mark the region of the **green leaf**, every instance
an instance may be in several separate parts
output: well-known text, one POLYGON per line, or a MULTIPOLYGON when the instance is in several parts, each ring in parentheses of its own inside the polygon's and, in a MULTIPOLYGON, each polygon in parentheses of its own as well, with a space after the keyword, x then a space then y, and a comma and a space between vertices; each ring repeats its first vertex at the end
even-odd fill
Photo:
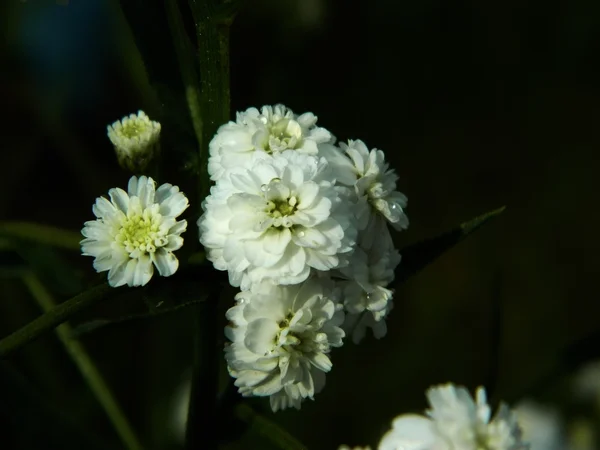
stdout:
POLYGON ((18 239, 15 243, 15 247, 18 253, 32 270, 53 293, 65 298, 71 297, 83 290, 83 284, 81 279, 75 272, 65 257, 55 249, 46 245, 38 245, 18 239))
POLYGON ((58 305, 49 311, 0 341, 0 357, 3 357, 32 341, 64 322, 77 313, 107 297, 121 291, 119 288, 113 288, 106 284, 102 284, 94 287, 58 305))
POLYGON ((0 236, 10 239, 19 239, 48 245, 70 250, 80 251, 80 242, 83 238, 80 233, 51 226, 35 223, 12 221, 4 221, 0 223, 0 236))
POLYGON ((402 261, 396 270, 395 279, 395 283, 403 282, 420 271, 427 266, 490 220, 502 213, 506 207, 502 207, 479 216, 469 221, 462 223, 456 228, 437 237, 414 244, 404 248, 400 252, 402 256, 402 261))
POLYGON ((99 329, 103 329, 107 326, 112 326, 132 322, 130 321, 143 320, 177 312, 183 309, 196 305, 205 301, 207 296, 203 295, 200 299, 180 303, 177 305, 169 307, 162 307, 162 304, 156 306, 147 313, 132 314, 111 319, 107 319, 101 318, 92 320, 78 325, 73 329, 71 337, 78 338, 84 335, 98 330, 99 329))

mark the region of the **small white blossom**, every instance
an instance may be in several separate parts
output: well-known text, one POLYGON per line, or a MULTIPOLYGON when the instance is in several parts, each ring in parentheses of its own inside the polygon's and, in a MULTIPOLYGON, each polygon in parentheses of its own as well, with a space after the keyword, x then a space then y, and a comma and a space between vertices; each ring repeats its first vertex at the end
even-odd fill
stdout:
POLYGON ((210 156, 208 163, 208 170, 212 180, 216 181, 223 177, 228 170, 235 167, 248 167, 256 160, 270 154, 278 154, 287 150, 294 150, 305 154, 316 155, 318 151, 317 145, 331 140, 331 134, 324 128, 316 127, 317 117, 310 113, 305 113, 298 116, 285 106, 281 105, 264 106, 260 112, 255 108, 250 108, 244 112, 238 112, 236 122, 232 121, 220 127, 209 145, 210 156))
POLYGON ((188 200, 178 187, 163 183, 156 191, 154 179, 144 176, 138 178, 134 176, 129 180, 128 193, 117 187, 109 190, 110 201, 103 197, 98 197, 92 210, 97 220, 86 222, 82 232, 85 237, 81 242, 82 254, 95 257, 94 268, 99 272, 108 271, 108 283, 114 287, 126 284, 130 286, 143 286, 150 280, 153 274, 153 263, 161 276, 169 276, 177 271, 178 261, 173 252, 183 246, 183 239, 180 235, 186 230, 187 224, 186 220, 175 220, 188 206, 188 200))
MULTIPOLYGON (((407 197, 396 189, 396 183, 398 177, 393 169, 389 169, 389 165, 385 160, 383 151, 375 149, 369 151, 365 144, 360 140, 349 140, 348 144, 340 143, 341 148, 350 160, 351 166, 339 159, 339 155, 335 156, 336 166, 336 172, 340 182, 354 187, 357 198, 356 213, 358 220, 358 226, 360 230, 364 230, 372 219, 373 212, 377 212, 391 224, 396 230, 407 229, 409 222, 404 210, 407 204, 407 197), (355 176, 349 185, 348 166, 355 176)), ((331 148, 328 153, 332 159, 335 153, 331 148)))
POLYGON ((129 115, 107 127, 107 133, 109 138, 114 146, 120 165, 134 172, 144 171, 148 164, 156 155, 159 150, 159 141, 161 129, 160 123, 151 120, 144 112, 140 110, 137 115, 133 114, 129 115))
POLYGON ((332 347, 341 347, 344 333, 340 327, 344 317, 342 306, 336 302, 326 280, 311 278, 302 284, 291 286, 277 286, 268 281, 255 286, 252 291, 243 291, 236 296, 237 304, 227 311, 227 318, 231 323, 226 329, 226 335, 231 342, 226 348, 226 358, 230 374, 236 379, 235 384, 243 396, 270 396, 271 408, 275 411, 291 407, 299 408, 304 399, 313 397, 325 384, 325 373, 331 370, 332 364, 328 355, 332 347))
POLYGON ((364 231, 359 234, 359 245, 355 250, 348 266, 340 269, 338 277, 345 278, 338 282, 343 291, 343 301, 347 314, 343 329, 351 336, 354 343, 359 343, 365 336, 367 328, 372 328, 374 336, 379 339, 387 333, 385 319, 393 307, 392 301, 393 291, 387 287, 394 280, 396 268, 400 262, 401 256, 395 248, 387 227, 384 222, 379 222, 382 226, 373 237, 364 231), (365 250, 364 240, 368 239, 368 250, 365 250))
POLYGON ((344 266, 354 249, 356 229, 352 216, 329 177, 325 159, 289 151, 254 162, 250 168, 236 168, 214 186, 203 205, 205 211, 199 220, 200 240, 208 252, 208 258, 218 270, 228 270, 230 283, 245 290, 265 279, 272 279, 283 285, 300 283, 307 279, 312 269, 326 271, 344 266))
POLYGON ((501 405, 494 418, 490 420, 491 410, 487 402, 484 388, 478 388, 475 402, 466 388, 449 384, 430 388, 426 394, 431 408, 426 412, 428 417, 412 414, 402 415, 393 420, 392 429, 383 437, 378 450, 526 450, 530 447, 523 440, 516 416, 505 404, 501 405))

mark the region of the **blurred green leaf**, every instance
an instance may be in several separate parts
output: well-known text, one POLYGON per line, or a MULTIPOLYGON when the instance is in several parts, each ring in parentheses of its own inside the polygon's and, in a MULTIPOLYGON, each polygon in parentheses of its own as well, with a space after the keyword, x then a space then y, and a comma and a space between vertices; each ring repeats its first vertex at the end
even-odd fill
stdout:
POLYGON ((404 282, 409 278, 419 272, 427 266, 490 220, 502 213, 506 207, 503 207, 493 210, 461 224, 456 228, 437 237, 414 244, 404 248, 400 252, 402 256, 402 261, 396 270, 395 279, 396 283, 404 282))
POLYGON ((86 322, 74 327, 71 337, 76 338, 88 333, 96 331, 107 326, 113 326, 137 320, 143 320, 177 312, 183 309, 196 305, 205 301, 206 296, 203 296, 199 299, 181 303, 175 306, 161 308, 162 304, 156 306, 147 313, 134 314, 111 319, 97 319, 86 322))
POLYGON ((39 337, 64 322, 77 313, 107 297, 121 291, 117 288, 113 288, 106 284, 102 284, 94 287, 58 305, 49 311, 0 341, 0 356, 5 356, 39 337))
POLYGON ((76 275, 74 270, 64 256, 54 249, 45 245, 38 245, 20 240, 16 242, 17 253, 22 257, 29 267, 42 281, 52 292, 60 296, 69 297, 75 295, 83 290, 83 284, 81 278, 76 275))
POLYGON ((50 226, 36 223, 12 221, 4 221, 0 223, 0 236, 11 239, 20 239, 37 243, 40 243, 69 250, 73 250, 80 251, 80 242, 82 238, 81 233, 50 226))

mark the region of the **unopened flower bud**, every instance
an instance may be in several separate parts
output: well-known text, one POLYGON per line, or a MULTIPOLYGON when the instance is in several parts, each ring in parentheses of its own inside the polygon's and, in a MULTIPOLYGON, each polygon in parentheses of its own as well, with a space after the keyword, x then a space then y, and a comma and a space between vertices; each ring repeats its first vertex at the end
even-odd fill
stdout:
POLYGON ((151 161, 156 157, 160 149, 160 142, 159 142, 161 127, 160 123, 151 120, 141 109, 136 115, 132 114, 119 121, 117 121, 107 127, 107 134, 114 146, 119 163, 123 167, 135 173, 143 172, 151 161))

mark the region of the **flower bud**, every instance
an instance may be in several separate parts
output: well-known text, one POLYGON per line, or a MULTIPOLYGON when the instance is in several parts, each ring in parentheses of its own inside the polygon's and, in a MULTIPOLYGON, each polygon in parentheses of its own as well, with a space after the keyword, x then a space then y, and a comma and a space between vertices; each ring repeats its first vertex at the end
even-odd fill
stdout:
POLYGON ((114 146, 119 163, 122 167, 136 173, 143 172, 151 161, 156 157, 160 149, 160 142, 159 142, 161 127, 160 123, 151 120, 141 109, 136 115, 132 114, 119 121, 117 121, 107 127, 107 134, 114 146))

